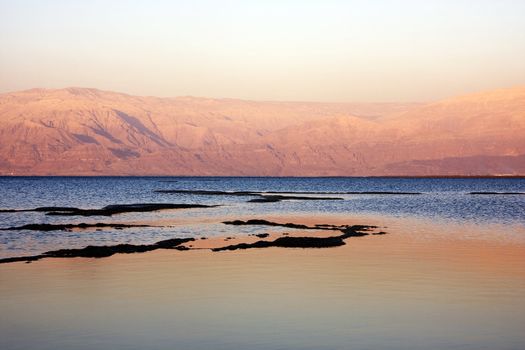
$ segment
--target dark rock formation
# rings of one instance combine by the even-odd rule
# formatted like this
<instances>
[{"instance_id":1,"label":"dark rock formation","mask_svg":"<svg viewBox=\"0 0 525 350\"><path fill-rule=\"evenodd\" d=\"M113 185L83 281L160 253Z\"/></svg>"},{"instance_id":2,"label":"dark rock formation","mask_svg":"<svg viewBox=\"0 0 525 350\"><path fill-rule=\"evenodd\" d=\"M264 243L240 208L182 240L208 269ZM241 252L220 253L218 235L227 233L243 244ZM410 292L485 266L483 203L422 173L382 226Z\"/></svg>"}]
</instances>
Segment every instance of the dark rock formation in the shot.
<instances>
[{"instance_id":1,"label":"dark rock formation","mask_svg":"<svg viewBox=\"0 0 525 350\"><path fill-rule=\"evenodd\" d=\"M8 213L17 212L42 212L61 211L65 211L78 210L78 208L72 207L64 207L48 206L46 207L40 207L32 209L0 209L0 212L10 212Z\"/></svg>"},{"instance_id":2,"label":"dark rock formation","mask_svg":"<svg viewBox=\"0 0 525 350\"><path fill-rule=\"evenodd\" d=\"M0 259L0 263L20 262L21 261L29 262L39 260L45 258L71 258L75 257L98 258L108 257L117 254L122 254L141 253L161 249L173 249L186 250L179 245L195 240L192 238L176 238L157 242L153 244L145 245L121 244L109 246L89 246L79 249L64 249L46 252L40 255L21 257L16 257Z\"/></svg>"},{"instance_id":3,"label":"dark rock formation","mask_svg":"<svg viewBox=\"0 0 525 350\"><path fill-rule=\"evenodd\" d=\"M72 207L41 207L33 209L8 209L0 210L0 212L46 212L46 215L67 216L111 216L116 214L132 212L149 212L161 210L172 209L204 208L216 207L216 205L184 204L160 203L139 203L137 204L121 204L109 205L99 209L83 209Z\"/></svg>"},{"instance_id":4,"label":"dark rock formation","mask_svg":"<svg viewBox=\"0 0 525 350\"><path fill-rule=\"evenodd\" d=\"M314 226L310 226L290 223L282 224L272 222L265 220L254 219L246 221L237 220L224 222L225 224L238 225L261 225L278 226L302 229L327 230L337 230L343 233L342 235L327 237L280 237L272 241L258 241L254 243L244 243L211 249L214 251L219 251L258 248L276 247L293 248L323 248L340 246L345 244L344 240L351 237L361 237L369 235L368 231L377 226L359 225L346 225L340 226L324 224L318 224ZM385 232L378 232L374 234L385 234Z\"/></svg>"},{"instance_id":5,"label":"dark rock formation","mask_svg":"<svg viewBox=\"0 0 525 350\"><path fill-rule=\"evenodd\" d=\"M208 195L211 196L239 196L246 197L244 196L258 197L253 199L249 200L249 202L258 203L263 203L278 202L284 200L343 200L343 198L331 197L317 197L297 196L293 196L277 194L267 194L270 193L275 193L273 192L267 192L269 193L261 192L237 191L223 191L201 190L157 190L156 193L179 194Z\"/></svg>"},{"instance_id":6,"label":"dark rock formation","mask_svg":"<svg viewBox=\"0 0 525 350\"><path fill-rule=\"evenodd\" d=\"M260 193L256 192L242 191L225 191L203 190L157 190L153 192L159 193L172 194L190 194L194 195L225 196L256 196Z\"/></svg>"},{"instance_id":7,"label":"dark rock formation","mask_svg":"<svg viewBox=\"0 0 525 350\"><path fill-rule=\"evenodd\" d=\"M342 230L351 229L355 231L364 231L376 228L376 226L362 225L355 225L351 226L347 225L341 225L341 226L325 224L317 224L314 226L309 226L301 224L287 223L278 223L269 221L262 219L252 219L245 221L240 220L226 221L222 223L229 225L257 225L272 226L292 228L297 229L320 230Z\"/></svg>"},{"instance_id":8,"label":"dark rock formation","mask_svg":"<svg viewBox=\"0 0 525 350\"><path fill-rule=\"evenodd\" d=\"M91 224L87 223L73 224L47 224L29 224L20 226L4 228L0 228L0 230L23 230L46 231L62 231L69 230L77 228L81 229L94 228L112 228L119 229L141 227L152 227L149 225L119 224L103 223L97 223Z\"/></svg>"},{"instance_id":9,"label":"dark rock formation","mask_svg":"<svg viewBox=\"0 0 525 350\"><path fill-rule=\"evenodd\" d=\"M318 197L298 196L276 195L267 195L259 194L259 198L252 199L247 202L259 203L278 202L285 200L343 200L343 198L333 197Z\"/></svg>"},{"instance_id":10,"label":"dark rock formation","mask_svg":"<svg viewBox=\"0 0 525 350\"><path fill-rule=\"evenodd\" d=\"M229 221L225 221L222 223L229 225L237 225L235 226L244 225L255 225L276 226L301 229L309 229L309 227L305 225L289 223L283 224L272 222L266 220L260 219L252 219L250 220L245 221L239 220Z\"/></svg>"},{"instance_id":11,"label":"dark rock formation","mask_svg":"<svg viewBox=\"0 0 525 350\"><path fill-rule=\"evenodd\" d=\"M468 194L473 195L525 195L525 192L471 192Z\"/></svg>"},{"instance_id":12,"label":"dark rock formation","mask_svg":"<svg viewBox=\"0 0 525 350\"><path fill-rule=\"evenodd\" d=\"M282 192L276 191L272 191L270 192L264 192L270 194L323 194L327 195L344 194L366 194L389 195L417 195L423 193L417 192L407 192L385 191L336 191L332 192L322 191L280 191Z\"/></svg>"},{"instance_id":13,"label":"dark rock formation","mask_svg":"<svg viewBox=\"0 0 525 350\"><path fill-rule=\"evenodd\" d=\"M345 244L344 240L339 235L334 237L280 237L272 241L258 241L254 243L244 243L211 249L213 251L236 250L240 249L261 248L273 247L296 248L323 248L340 246Z\"/></svg>"},{"instance_id":14,"label":"dark rock formation","mask_svg":"<svg viewBox=\"0 0 525 350\"><path fill-rule=\"evenodd\" d=\"M284 236L271 241L259 241L252 243L244 243L211 249L217 251L258 248L276 247L293 248L323 248L340 246L345 244L345 239L352 237L360 237L368 235L376 226L362 225L340 225L318 224L311 226L300 224L288 223L282 224L260 219L254 219L245 221L237 220L223 222L230 225L259 225L284 227L296 229L341 231L341 235L328 237L294 237ZM144 245L122 244L107 246L89 246L79 249L65 249L50 251L34 256L16 257L0 259L0 263L21 262L30 262L46 258L64 258L77 257L98 258L107 257L117 254L141 253L161 249L169 249L186 250L193 249L182 245L187 242L194 241L194 238L175 238ZM98 223L98 224L82 224L75 225L53 225L49 224L35 225L27 225L12 229L37 229L44 230L93 227L116 227L131 227L131 225ZM264 233L254 235L260 238L267 238L269 234ZM378 236L386 233L382 232L371 233ZM227 236L225 240L236 239Z\"/></svg>"}]
</instances>

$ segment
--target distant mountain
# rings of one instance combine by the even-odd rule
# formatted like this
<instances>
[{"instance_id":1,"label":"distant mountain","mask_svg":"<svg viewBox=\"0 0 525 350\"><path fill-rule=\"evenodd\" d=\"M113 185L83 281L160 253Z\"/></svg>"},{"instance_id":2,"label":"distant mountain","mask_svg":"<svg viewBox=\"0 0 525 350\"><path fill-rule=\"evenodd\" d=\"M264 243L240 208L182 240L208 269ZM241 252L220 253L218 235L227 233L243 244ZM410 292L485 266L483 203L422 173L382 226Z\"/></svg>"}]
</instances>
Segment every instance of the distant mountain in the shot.
<instances>
[{"instance_id":1,"label":"distant mountain","mask_svg":"<svg viewBox=\"0 0 525 350\"><path fill-rule=\"evenodd\" d=\"M214 99L187 97L170 98L140 97L94 89L74 88L55 90L37 89L0 95L0 174L29 175L249 175L274 176L431 175L525 175L525 87L470 94L429 104L361 103L259 102L228 99Z\"/></svg>"}]
</instances>

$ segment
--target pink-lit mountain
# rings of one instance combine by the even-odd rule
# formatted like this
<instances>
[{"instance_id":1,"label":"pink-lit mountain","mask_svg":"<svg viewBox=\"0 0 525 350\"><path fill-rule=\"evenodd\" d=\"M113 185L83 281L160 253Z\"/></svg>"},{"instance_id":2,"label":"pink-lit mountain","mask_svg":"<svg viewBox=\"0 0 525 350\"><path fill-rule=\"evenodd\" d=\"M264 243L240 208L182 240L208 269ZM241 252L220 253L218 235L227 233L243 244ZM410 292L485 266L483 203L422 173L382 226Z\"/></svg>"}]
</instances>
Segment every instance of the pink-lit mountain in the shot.
<instances>
[{"instance_id":1,"label":"pink-lit mountain","mask_svg":"<svg viewBox=\"0 0 525 350\"><path fill-rule=\"evenodd\" d=\"M525 86L467 95L427 104L409 103L344 103L260 102L229 99L213 99L186 97L172 98L140 97L94 89L74 88L55 90L37 89L0 95L0 175L229 175L296 176L465 175L525 175Z\"/></svg>"}]
</instances>

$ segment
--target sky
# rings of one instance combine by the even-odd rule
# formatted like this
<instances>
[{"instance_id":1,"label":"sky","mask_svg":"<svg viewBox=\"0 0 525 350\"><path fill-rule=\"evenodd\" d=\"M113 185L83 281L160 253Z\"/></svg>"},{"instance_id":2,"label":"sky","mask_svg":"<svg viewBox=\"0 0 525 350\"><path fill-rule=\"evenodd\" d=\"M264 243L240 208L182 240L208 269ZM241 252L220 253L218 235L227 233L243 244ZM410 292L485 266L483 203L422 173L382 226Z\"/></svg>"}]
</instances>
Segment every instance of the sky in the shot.
<instances>
[{"instance_id":1,"label":"sky","mask_svg":"<svg viewBox=\"0 0 525 350\"><path fill-rule=\"evenodd\" d=\"M525 84L525 0L371 0L367 1L319 0L258 0L232 1L226 0L156 1L0 0L0 93L33 88L91 87L139 95L224 97L260 100L328 101L345 102L430 101L460 94Z\"/></svg>"}]
</instances>

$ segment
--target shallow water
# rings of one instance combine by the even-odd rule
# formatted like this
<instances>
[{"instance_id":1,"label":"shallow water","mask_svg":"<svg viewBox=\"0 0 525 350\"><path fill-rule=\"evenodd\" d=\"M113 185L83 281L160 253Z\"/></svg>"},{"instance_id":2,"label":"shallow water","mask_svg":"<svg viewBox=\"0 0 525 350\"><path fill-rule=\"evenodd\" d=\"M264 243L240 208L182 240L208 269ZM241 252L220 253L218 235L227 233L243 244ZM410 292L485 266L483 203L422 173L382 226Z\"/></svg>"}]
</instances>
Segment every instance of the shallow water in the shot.
<instances>
[{"instance_id":1,"label":"shallow water","mask_svg":"<svg viewBox=\"0 0 525 350\"><path fill-rule=\"evenodd\" d=\"M344 247L325 249L267 249L214 253L203 250L182 252L164 251L143 254L119 255L105 259L49 259L30 264L15 263L0 265L0 334L0 348L5 349L145 349L358 349L523 349L525 345L523 326L525 322L525 245L471 240L458 240L440 236L439 228L426 223L406 221L407 226L414 225L420 234L427 234L427 239L397 231L404 220L398 219L390 223L391 234L379 237L350 238ZM328 221L336 217L321 217Z\"/></svg>"},{"instance_id":2,"label":"shallow water","mask_svg":"<svg viewBox=\"0 0 525 350\"><path fill-rule=\"evenodd\" d=\"M0 257L34 254L58 248L79 248L88 245L126 243L150 243L173 237L229 236L241 234L264 232L265 228L249 227L231 227L221 224L222 220L249 217L261 218L284 213L299 215L315 215L326 214L384 216L402 218L408 217L434 221L446 225L459 223L506 226L509 230L493 231L494 239L525 239L525 235L515 233L525 228L525 195L468 195L475 191L508 192L525 192L525 179L493 179L377 178L299 178L143 177L0 177L0 208L18 209L45 206L73 206L83 208L98 208L111 204L164 202L181 203L221 204L216 208L160 211L151 213L133 213L117 215L113 217L61 217L47 216L43 213L0 213L0 227L18 226L30 223L56 223L105 222L161 224L171 227L116 230L67 232L0 231ZM298 191L325 192L376 191L421 192L421 195L335 195L346 200L322 201L284 201L276 203L247 203L247 197L155 193L161 189L243 191Z\"/></svg>"},{"instance_id":3,"label":"shallow water","mask_svg":"<svg viewBox=\"0 0 525 350\"><path fill-rule=\"evenodd\" d=\"M431 349L525 349L525 257L524 196L472 196L465 193L473 191L524 192L525 186L523 179L363 179L101 178L0 178L3 191L0 208L28 208L46 205L97 207L115 203L158 202L224 204L218 208L161 211L153 213L116 215L112 217L51 217L38 213L0 213L1 227L34 222L144 222L169 225L174 227L122 230L42 233L27 231L6 231L0 234L1 256L23 255L53 249L116 242L152 242L171 237L208 236L224 243L222 236L235 236L234 242L251 233L269 232L277 236L294 230L275 227L228 226L220 223L224 219L262 218L278 222L376 225L390 234L347 239L343 247L320 249L295 249L273 248L214 253L208 250L178 251L158 251L142 254L118 255L102 259L47 259L29 264L17 263L0 265L0 349L8 349ZM190 189L290 191L416 191L425 193L417 196L383 195L345 195L345 201L285 201L278 203L245 203L250 198L236 197L157 194L154 189ZM203 247L215 240L197 241ZM296 229L297 234L310 234Z\"/></svg>"}]
</instances>

